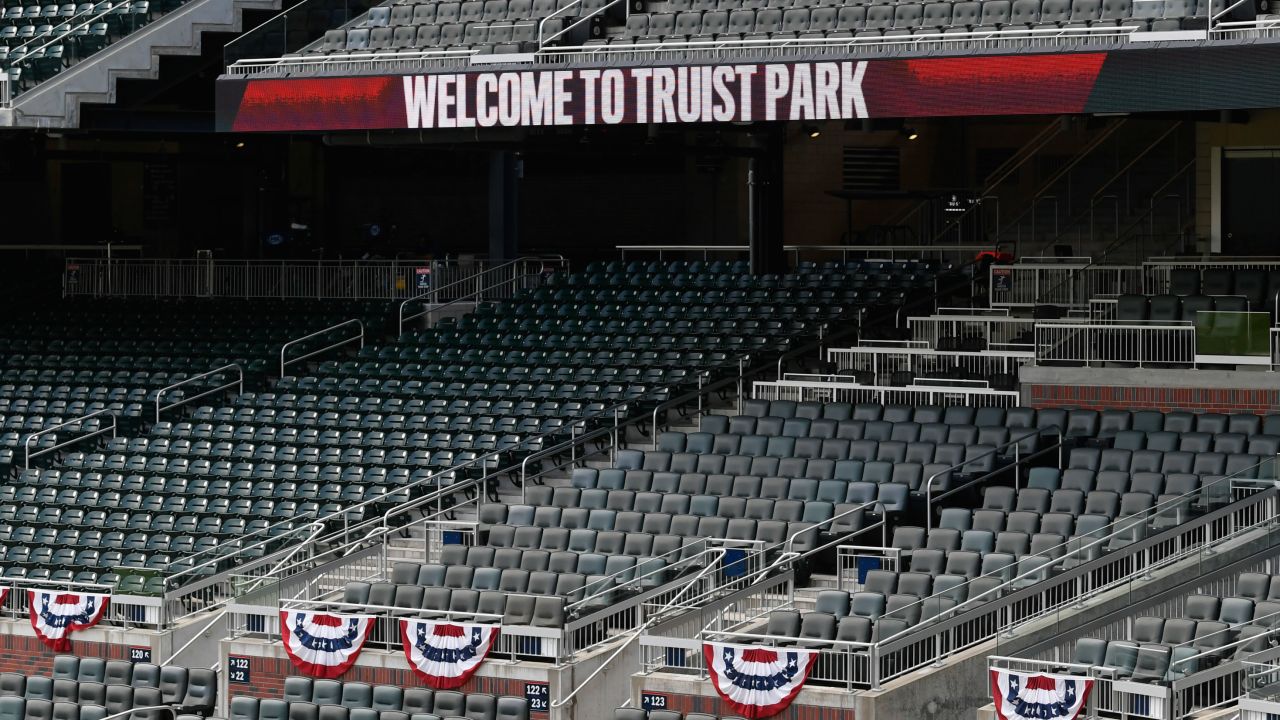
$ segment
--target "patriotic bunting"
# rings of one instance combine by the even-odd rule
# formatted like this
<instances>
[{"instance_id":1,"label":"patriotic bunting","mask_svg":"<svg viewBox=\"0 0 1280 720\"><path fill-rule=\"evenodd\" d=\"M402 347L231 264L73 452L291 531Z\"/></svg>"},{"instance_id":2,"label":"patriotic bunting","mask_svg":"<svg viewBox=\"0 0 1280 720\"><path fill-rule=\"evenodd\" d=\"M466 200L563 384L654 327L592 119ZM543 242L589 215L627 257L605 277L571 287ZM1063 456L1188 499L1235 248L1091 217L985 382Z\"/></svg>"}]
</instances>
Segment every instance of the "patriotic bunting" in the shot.
<instances>
[{"instance_id":1,"label":"patriotic bunting","mask_svg":"<svg viewBox=\"0 0 1280 720\"><path fill-rule=\"evenodd\" d=\"M735 712L748 720L771 717L785 710L800 692L817 657L817 652L792 648L748 647L709 642L703 644L703 653L713 686L722 699L730 705Z\"/></svg>"},{"instance_id":2,"label":"patriotic bunting","mask_svg":"<svg viewBox=\"0 0 1280 720\"><path fill-rule=\"evenodd\" d=\"M1038 674L1023 674L1000 670L990 670L993 698L997 717L1001 720L1073 720L1082 712L1094 681L1087 678Z\"/></svg>"},{"instance_id":3,"label":"patriotic bunting","mask_svg":"<svg viewBox=\"0 0 1280 720\"><path fill-rule=\"evenodd\" d=\"M465 684L487 657L499 633L499 627L494 625L468 624L426 620L403 620L400 622L403 647L410 666L426 685L437 690L455 689Z\"/></svg>"},{"instance_id":4,"label":"patriotic bunting","mask_svg":"<svg viewBox=\"0 0 1280 720\"><path fill-rule=\"evenodd\" d=\"M330 679L339 677L353 665L369 637L375 618L371 616L342 615L319 612L281 610L280 614L281 630L284 648L294 665L303 673L314 677Z\"/></svg>"},{"instance_id":5,"label":"patriotic bunting","mask_svg":"<svg viewBox=\"0 0 1280 720\"><path fill-rule=\"evenodd\" d=\"M109 601L109 596L104 594L72 593L42 590L28 590L28 597L31 622L37 637L52 650L65 653L71 649L70 634L93 626L102 618ZM0 598L1 603L8 592L6 588Z\"/></svg>"}]
</instances>

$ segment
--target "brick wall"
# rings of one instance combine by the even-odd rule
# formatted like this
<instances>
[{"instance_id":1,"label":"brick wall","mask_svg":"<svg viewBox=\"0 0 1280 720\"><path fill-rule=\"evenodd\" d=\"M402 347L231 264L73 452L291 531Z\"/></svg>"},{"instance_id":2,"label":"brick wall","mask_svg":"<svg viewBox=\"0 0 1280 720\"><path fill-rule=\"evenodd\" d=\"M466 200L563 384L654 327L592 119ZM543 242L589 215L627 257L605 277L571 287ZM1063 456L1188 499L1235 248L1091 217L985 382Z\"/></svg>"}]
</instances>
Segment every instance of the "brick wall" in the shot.
<instances>
[{"instance_id":1,"label":"brick wall","mask_svg":"<svg viewBox=\"0 0 1280 720\"><path fill-rule=\"evenodd\" d=\"M1108 409L1178 411L1267 414L1280 412L1280 390L1236 388L1232 389L1216 389L1160 387L1089 386L1023 383L1030 405L1037 408L1060 407L1104 410Z\"/></svg>"},{"instance_id":2,"label":"brick wall","mask_svg":"<svg viewBox=\"0 0 1280 720\"><path fill-rule=\"evenodd\" d=\"M664 692L668 699L668 709L685 714L697 712L725 717L735 716L733 710L719 698ZM771 720L854 720L854 710L806 705L795 702L779 714L771 716Z\"/></svg>"},{"instance_id":3,"label":"brick wall","mask_svg":"<svg viewBox=\"0 0 1280 720\"><path fill-rule=\"evenodd\" d=\"M285 677L300 675L288 658L265 657L244 655L249 661L249 684L228 683L228 696L251 696L266 699L282 699ZM363 682L372 685L392 685L404 688L427 687L411 670L383 667L374 667L357 664L337 680L344 682ZM484 693L524 697L525 683L521 679L485 677L477 672L459 691L466 693Z\"/></svg>"},{"instance_id":4,"label":"brick wall","mask_svg":"<svg viewBox=\"0 0 1280 720\"><path fill-rule=\"evenodd\" d=\"M129 660L129 645L75 640L76 635L72 635L72 649L66 653L58 653L49 649L36 636L5 634L0 636L0 672L16 672L31 676L48 676L52 674L53 658L58 655L67 654L82 657L93 657L108 660Z\"/></svg>"}]
</instances>

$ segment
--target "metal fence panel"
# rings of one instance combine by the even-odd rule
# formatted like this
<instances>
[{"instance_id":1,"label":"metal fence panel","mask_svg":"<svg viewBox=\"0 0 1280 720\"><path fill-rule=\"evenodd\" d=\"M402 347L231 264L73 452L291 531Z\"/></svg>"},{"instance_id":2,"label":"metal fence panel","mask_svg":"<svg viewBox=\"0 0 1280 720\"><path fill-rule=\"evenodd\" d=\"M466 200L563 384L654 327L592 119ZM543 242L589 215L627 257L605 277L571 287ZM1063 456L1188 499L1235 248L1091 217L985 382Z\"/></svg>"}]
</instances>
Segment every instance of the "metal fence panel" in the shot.
<instances>
[{"instance_id":1,"label":"metal fence panel","mask_svg":"<svg viewBox=\"0 0 1280 720\"><path fill-rule=\"evenodd\" d=\"M1196 362L1196 340L1195 327L1189 322L1174 324L1144 324L1136 322L1083 324L1073 323L1042 322L1035 326L1035 355L1037 364L1065 363L1090 365L1096 363L1128 363L1137 365L1194 366Z\"/></svg>"},{"instance_id":2,"label":"metal fence panel","mask_svg":"<svg viewBox=\"0 0 1280 720\"><path fill-rule=\"evenodd\" d=\"M488 261L394 260L319 261L289 260L284 261L195 259L71 258L66 261L63 281L64 295L98 297L182 297L313 299L349 299L402 300L420 296L436 288L452 284L460 297L470 287L465 280L476 278L474 291L493 280L475 277L488 269L505 263Z\"/></svg>"},{"instance_id":3,"label":"metal fence panel","mask_svg":"<svg viewBox=\"0 0 1280 720\"><path fill-rule=\"evenodd\" d=\"M1105 295L1140 294L1144 292L1144 268L1137 266L1121 266L1095 265L1083 258L1081 262L1045 263L1028 262L1011 265L992 265L989 270L989 294L991 307L1030 307L1038 305L1051 305L1072 308L1085 308L1093 297Z\"/></svg>"},{"instance_id":4,"label":"metal fence panel","mask_svg":"<svg viewBox=\"0 0 1280 720\"><path fill-rule=\"evenodd\" d=\"M850 381L827 380L819 376L803 380L803 376L788 374L784 379L776 381L758 381L753 384L752 397L756 399L806 401L950 406L955 405L1011 407L1018 405L1018 391L1003 391L980 387L945 386L935 387L920 385L897 387L874 385L863 385Z\"/></svg>"}]
</instances>

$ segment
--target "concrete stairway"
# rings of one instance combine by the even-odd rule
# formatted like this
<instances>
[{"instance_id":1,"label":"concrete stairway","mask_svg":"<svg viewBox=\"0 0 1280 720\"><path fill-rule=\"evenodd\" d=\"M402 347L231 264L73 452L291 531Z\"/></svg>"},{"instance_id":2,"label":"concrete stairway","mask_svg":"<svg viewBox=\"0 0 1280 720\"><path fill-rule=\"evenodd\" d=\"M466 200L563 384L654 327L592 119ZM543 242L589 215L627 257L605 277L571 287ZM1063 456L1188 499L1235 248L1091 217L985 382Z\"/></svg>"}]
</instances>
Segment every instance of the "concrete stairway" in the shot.
<instances>
[{"instance_id":1,"label":"concrete stairway","mask_svg":"<svg viewBox=\"0 0 1280 720\"><path fill-rule=\"evenodd\" d=\"M15 98L11 107L0 109L0 126L38 128L79 128L81 103L114 103L116 98L116 82L121 78L155 79L159 76L161 55L199 55L204 32L239 33L243 31L242 18L245 10L280 11L283 0L193 0L142 28L124 36L88 58Z\"/></svg>"}]
</instances>

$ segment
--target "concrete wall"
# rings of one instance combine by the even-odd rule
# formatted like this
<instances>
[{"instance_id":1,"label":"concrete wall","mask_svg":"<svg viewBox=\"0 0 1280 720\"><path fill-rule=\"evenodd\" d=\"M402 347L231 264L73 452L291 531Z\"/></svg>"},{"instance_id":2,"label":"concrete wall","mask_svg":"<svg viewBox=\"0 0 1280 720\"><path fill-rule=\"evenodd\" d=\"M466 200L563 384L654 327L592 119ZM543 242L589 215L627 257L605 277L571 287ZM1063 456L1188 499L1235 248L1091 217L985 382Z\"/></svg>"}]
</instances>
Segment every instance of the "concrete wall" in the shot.
<instances>
[{"instance_id":1,"label":"concrete wall","mask_svg":"<svg viewBox=\"0 0 1280 720\"><path fill-rule=\"evenodd\" d=\"M1142 368L1073 368L1028 366L1021 369L1022 394L1021 403L1033 407L1064 407L1069 408L1176 411L1185 410L1208 412L1265 414L1280 411L1280 375L1272 372Z\"/></svg>"}]
</instances>

